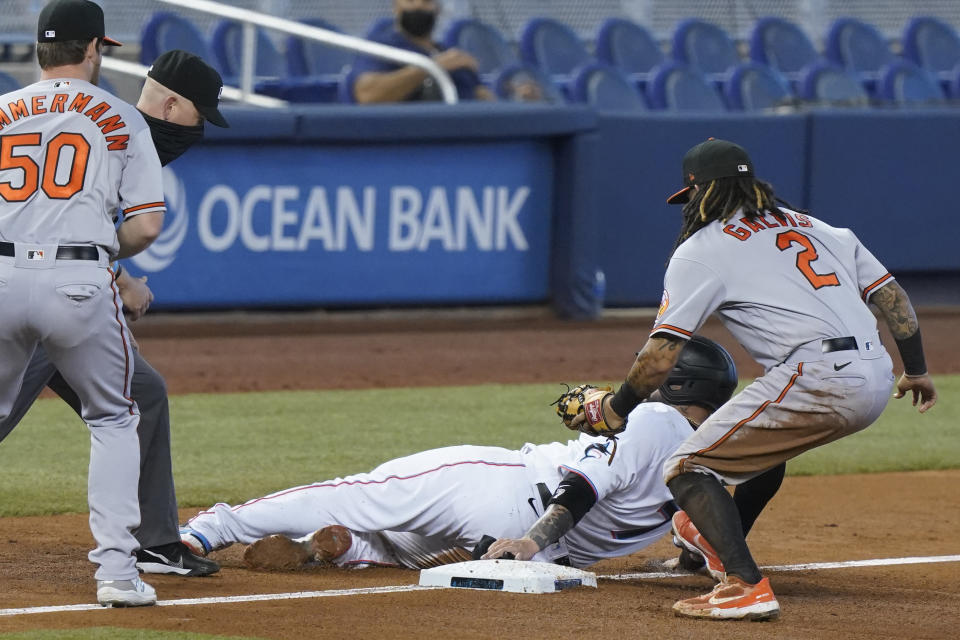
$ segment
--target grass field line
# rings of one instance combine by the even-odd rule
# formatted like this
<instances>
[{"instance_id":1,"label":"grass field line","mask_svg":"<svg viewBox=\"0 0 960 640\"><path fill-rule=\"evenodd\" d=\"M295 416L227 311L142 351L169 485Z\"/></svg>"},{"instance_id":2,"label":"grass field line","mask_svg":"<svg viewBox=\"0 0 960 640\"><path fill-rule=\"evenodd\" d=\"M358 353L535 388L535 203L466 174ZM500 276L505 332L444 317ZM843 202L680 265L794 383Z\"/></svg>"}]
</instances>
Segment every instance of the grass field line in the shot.
<instances>
[{"instance_id":1,"label":"grass field line","mask_svg":"<svg viewBox=\"0 0 960 640\"><path fill-rule=\"evenodd\" d=\"M414 585L393 585L388 586L333 590L195 598L157 601L157 606L184 606L269 601L281 600L364 595L417 591L441 588L441 587ZM945 556L923 556L846 561L765 566L761 568L773 572L815 570L953 562L960 562L960 555L949 555ZM96 604L73 604L36 607L0 609L0 617L50 613L106 610L110 609ZM678 572L643 572L609 575L599 575L598 579L615 580L636 580L685 577L691 574Z\"/></svg>"}]
</instances>

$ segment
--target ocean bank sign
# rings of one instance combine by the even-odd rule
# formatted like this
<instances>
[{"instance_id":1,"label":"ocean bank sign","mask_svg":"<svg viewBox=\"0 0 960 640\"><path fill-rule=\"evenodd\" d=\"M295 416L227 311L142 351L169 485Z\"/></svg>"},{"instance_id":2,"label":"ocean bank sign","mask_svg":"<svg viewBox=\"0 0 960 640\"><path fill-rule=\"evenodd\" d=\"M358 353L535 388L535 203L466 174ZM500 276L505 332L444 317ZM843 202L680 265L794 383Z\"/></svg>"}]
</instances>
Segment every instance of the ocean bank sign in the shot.
<instances>
[{"instance_id":1,"label":"ocean bank sign","mask_svg":"<svg viewBox=\"0 0 960 640\"><path fill-rule=\"evenodd\" d=\"M164 187L168 210L163 233L148 250L127 262L132 272L147 274L158 306L259 306L533 302L547 298L552 200L552 155L547 144L534 141L478 144L323 148L285 147L205 147L190 152L164 170Z\"/></svg>"}]
</instances>

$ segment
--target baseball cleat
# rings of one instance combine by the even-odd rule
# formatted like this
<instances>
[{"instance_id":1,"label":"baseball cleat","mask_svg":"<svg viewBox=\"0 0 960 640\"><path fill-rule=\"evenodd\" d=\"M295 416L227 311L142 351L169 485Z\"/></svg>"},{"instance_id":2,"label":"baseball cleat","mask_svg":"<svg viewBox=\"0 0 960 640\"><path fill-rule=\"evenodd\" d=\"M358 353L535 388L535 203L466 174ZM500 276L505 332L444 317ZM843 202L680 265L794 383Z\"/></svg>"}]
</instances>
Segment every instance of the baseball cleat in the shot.
<instances>
[{"instance_id":1,"label":"baseball cleat","mask_svg":"<svg viewBox=\"0 0 960 640\"><path fill-rule=\"evenodd\" d=\"M681 617L702 618L720 620L740 620L763 621L777 619L781 610L767 578L762 579L759 583L752 585L746 583L736 576L728 576L714 587L710 593L702 596L678 601L672 606L676 616Z\"/></svg>"},{"instance_id":2,"label":"baseball cleat","mask_svg":"<svg viewBox=\"0 0 960 640\"><path fill-rule=\"evenodd\" d=\"M680 548L680 552L677 557L667 559L663 561L663 568L672 571L681 572L698 573L702 572L706 574L705 562L702 555L692 553L682 546L678 539L674 536L674 544Z\"/></svg>"},{"instance_id":3,"label":"baseball cleat","mask_svg":"<svg viewBox=\"0 0 960 640\"><path fill-rule=\"evenodd\" d=\"M694 556L702 557L711 576L718 581L723 581L725 574L724 566L713 548L701 535L686 513L681 510L673 514L672 521L672 528L674 536L674 543L686 550ZM692 558L686 558L692 565L694 561Z\"/></svg>"},{"instance_id":4,"label":"baseball cleat","mask_svg":"<svg viewBox=\"0 0 960 640\"><path fill-rule=\"evenodd\" d=\"M257 540L246 548L243 555L244 564L250 569L273 570L292 570L300 567L312 560L313 556L310 540L297 541L282 535L276 534Z\"/></svg>"},{"instance_id":5,"label":"baseball cleat","mask_svg":"<svg viewBox=\"0 0 960 640\"><path fill-rule=\"evenodd\" d=\"M340 557L352 547L352 536L348 528L338 525L330 525L316 531L311 537L310 542L314 559L321 562L331 562Z\"/></svg>"},{"instance_id":6,"label":"baseball cleat","mask_svg":"<svg viewBox=\"0 0 960 640\"><path fill-rule=\"evenodd\" d=\"M208 553L212 551L212 547L203 535L192 529L187 527L183 527L179 530L181 541L189 550L193 554L204 558Z\"/></svg>"},{"instance_id":7,"label":"baseball cleat","mask_svg":"<svg viewBox=\"0 0 960 640\"><path fill-rule=\"evenodd\" d=\"M108 580L98 581L97 596L98 603L104 606L123 607L145 606L154 605L157 600L155 589L138 577L131 580Z\"/></svg>"},{"instance_id":8,"label":"baseball cleat","mask_svg":"<svg viewBox=\"0 0 960 640\"><path fill-rule=\"evenodd\" d=\"M174 574L186 577L198 577L210 575L219 571L221 567L213 561L191 552L188 546L181 542L170 543L136 551L136 566L142 573L165 574Z\"/></svg>"}]
</instances>

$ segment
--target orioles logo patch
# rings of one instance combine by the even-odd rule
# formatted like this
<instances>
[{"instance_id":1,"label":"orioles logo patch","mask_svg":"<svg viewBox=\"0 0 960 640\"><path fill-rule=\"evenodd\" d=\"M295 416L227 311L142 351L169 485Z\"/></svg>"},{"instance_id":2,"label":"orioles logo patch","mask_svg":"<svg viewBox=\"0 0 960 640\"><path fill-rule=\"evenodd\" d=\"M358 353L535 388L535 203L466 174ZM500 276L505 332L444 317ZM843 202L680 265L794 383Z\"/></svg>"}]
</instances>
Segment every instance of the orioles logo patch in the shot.
<instances>
[{"instance_id":1,"label":"orioles logo patch","mask_svg":"<svg viewBox=\"0 0 960 640\"><path fill-rule=\"evenodd\" d=\"M658 321L667 309L669 305L669 296L668 291L664 290L661 301L657 316Z\"/></svg>"}]
</instances>

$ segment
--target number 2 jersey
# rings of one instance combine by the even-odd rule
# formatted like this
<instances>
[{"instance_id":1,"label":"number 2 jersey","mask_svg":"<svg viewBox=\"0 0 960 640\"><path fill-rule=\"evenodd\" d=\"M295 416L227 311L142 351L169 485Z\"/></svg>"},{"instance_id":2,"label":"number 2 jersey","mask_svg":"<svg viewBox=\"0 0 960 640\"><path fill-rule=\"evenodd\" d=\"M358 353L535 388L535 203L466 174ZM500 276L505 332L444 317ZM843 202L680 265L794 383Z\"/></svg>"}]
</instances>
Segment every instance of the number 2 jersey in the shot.
<instances>
[{"instance_id":1,"label":"number 2 jersey","mask_svg":"<svg viewBox=\"0 0 960 640\"><path fill-rule=\"evenodd\" d=\"M118 249L114 217L119 208L125 217L164 210L160 163L148 127L140 113L131 105L90 83L73 78L43 80L0 97L0 241L45 244L93 244L102 246L113 256Z\"/></svg>"},{"instance_id":2,"label":"number 2 jersey","mask_svg":"<svg viewBox=\"0 0 960 640\"><path fill-rule=\"evenodd\" d=\"M877 329L876 319L865 303L873 292L893 278L849 229L835 228L811 216L784 209L784 216L764 215L751 221L738 213L724 223L714 222L699 230L678 247L668 265L664 279L663 299L652 334L667 333L689 338L714 310L739 343L766 369L784 361L796 347L817 339L874 335Z\"/></svg>"}]
</instances>

